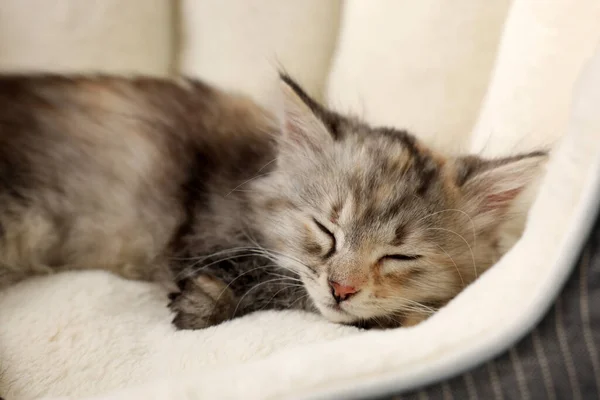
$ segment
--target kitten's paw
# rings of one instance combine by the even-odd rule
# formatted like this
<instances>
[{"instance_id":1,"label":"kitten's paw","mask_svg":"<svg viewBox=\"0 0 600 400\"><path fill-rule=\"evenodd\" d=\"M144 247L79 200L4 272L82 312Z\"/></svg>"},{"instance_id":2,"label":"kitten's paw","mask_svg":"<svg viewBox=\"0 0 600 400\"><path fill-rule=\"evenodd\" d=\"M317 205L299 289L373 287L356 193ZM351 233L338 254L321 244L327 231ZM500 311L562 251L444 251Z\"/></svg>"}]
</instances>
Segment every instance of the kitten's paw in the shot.
<instances>
[{"instance_id":1,"label":"kitten's paw","mask_svg":"<svg viewBox=\"0 0 600 400\"><path fill-rule=\"evenodd\" d=\"M171 293L169 296L170 300L169 307L176 314L172 322L180 330L189 330L200 329L216 325L230 318L235 304L233 292L220 280L208 275L203 274L196 277L187 279L180 283L181 293Z\"/></svg>"}]
</instances>

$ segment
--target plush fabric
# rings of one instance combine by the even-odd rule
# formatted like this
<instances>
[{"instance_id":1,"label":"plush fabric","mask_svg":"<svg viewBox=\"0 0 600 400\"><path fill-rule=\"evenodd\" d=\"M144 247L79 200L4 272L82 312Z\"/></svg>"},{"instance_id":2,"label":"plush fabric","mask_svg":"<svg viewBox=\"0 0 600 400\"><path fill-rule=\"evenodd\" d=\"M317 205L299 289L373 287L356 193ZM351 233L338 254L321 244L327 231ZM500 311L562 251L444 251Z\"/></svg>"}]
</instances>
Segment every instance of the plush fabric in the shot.
<instances>
[{"instance_id":1,"label":"plush fabric","mask_svg":"<svg viewBox=\"0 0 600 400\"><path fill-rule=\"evenodd\" d=\"M544 319L525 338L500 356L459 376L428 387L394 396L392 400L415 400L419 399L446 400L451 396L455 399L596 399L600 397L600 219L596 218L596 222L567 284ZM590 210L597 215L600 208L600 198L597 198L596 210Z\"/></svg>"},{"instance_id":2,"label":"plush fabric","mask_svg":"<svg viewBox=\"0 0 600 400\"><path fill-rule=\"evenodd\" d=\"M277 69L283 69L300 81L306 89L319 98L322 94L339 28L340 0L314 0L292 1L268 0L200 0L182 0L181 5L181 48L179 56L180 71L188 75L199 77L227 89L244 92L262 104L269 107L275 106L278 98L276 94L278 79Z\"/></svg>"},{"instance_id":3,"label":"plush fabric","mask_svg":"<svg viewBox=\"0 0 600 400\"><path fill-rule=\"evenodd\" d=\"M565 132L575 83L585 63L589 61L600 38L600 3L595 0L582 0L575 2L567 0L532 1L515 0L507 19L495 69L477 124L472 136L471 151L491 156L511 154L517 151L530 151L541 146L552 147Z\"/></svg>"},{"instance_id":4,"label":"plush fabric","mask_svg":"<svg viewBox=\"0 0 600 400\"><path fill-rule=\"evenodd\" d=\"M434 12L419 5L398 7L397 2L376 2L377 11L348 3L343 14L339 46L327 91L333 104L352 109L357 103L343 92L367 77L346 75L361 52L351 54L349 47L360 40L383 46L387 32L380 25L393 23L383 18L400 10L421 22L412 30L424 47L411 48L416 65L397 64L395 69L369 63L363 74L388 76L391 92L384 93L385 85L363 96L366 102L376 102L377 92L401 109L407 97L393 88L404 87L418 95L421 86L435 105L432 126L454 129L458 121L468 127L478 118L473 147L485 123L511 125L516 112L507 112L509 93L518 94L520 104L530 106L527 126L563 127L537 136L538 144L567 133L554 152L527 222L523 237L500 262L432 318L414 328L366 332L329 323L316 315L294 312L267 312L248 316L200 332L175 332L169 323L166 294L151 284L127 281L103 272L76 272L29 280L0 294L0 394L8 400L60 396L71 399L113 399L314 398L322 395L349 398L407 390L460 373L507 349L542 317L566 278L583 239L599 181L600 155L600 51L583 82L568 126L565 117L569 112L572 85L591 52L575 46L563 36L578 35L593 47L600 36L588 23L565 25L550 21L547 26L556 28L556 35L532 35L528 49L552 48L553 53L572 58L564 69L550 63L542 50L527 57L508 56L520 43L513 37L529 34L525 26L539 26L539 13L532 12L527 0L514 0L502 38L497 37L505 2L494 4L495 12L472 9L473 20L495 21L496 28L471 21L473 32L486 36L484 67L473 61L475 50L456 44L442 61L461 71L449 80L455 83L462 78L471 91L455 109L460 118L447 111L453 107L428 81L445 82L445 68L437 68L420 87L417 82L401 83L403 74L414 74L419 65L426 70L434 54L428 50L452 45L443 32L455 32L462 40L469 41L472 35L446 26L443 12L424 29L425 14ZM262 52L274 45L258 33L238 36L220 52L213 48L209 53L221 61L184 56L208 38L196 38L192 26L194 4L182 5L182 64L199 65L196 73L232 87L238 84L237 66L220 78L216 72L230 59L242 64L252 57L240 58L243 49L260 48ZM268 1L257 2L258 22L275 24L264 32L286 36L278 30L295 29L295 36L315 28L306 16L300 28L270 21L279 17L266 11ZM522 83L527 79L512 80L501 77L536 64L534 80L564 100L548 99ZM218 26L220 19L243 20L235 7L247 7L230 0L231 14L217 11L211 21L210 12L218 8L215 2L195 1L204 11L195 16ZM557 21L566 4L586 22L598 8L590 1L553 0L546 7L555 8ZM234 37L253 24L222 23L220 34ZM491 85L484 102L484 113L477 117L475 102L481 102L485 77L491 75ZM352 7L365 8L364 18L375 15L382 21L365 30L368 25ZM420 108L411 108L405 119L427 123ZM0 5L0 15L24 15L20 7ZM53 53L48 49L29 65L42 68ZM450 21L463 28L463 21L448 8L441 8ZM491 72L489 63L499 39L501 52ZM242 89L259 99L263 95L259 88L244 85ZM501 133L491 132L498 135L489 146L505 150ZM324 87L326 76L314 75L313 88ZM263 65L247 75L261 80ZM387 54L396 52L396 40L389 40ZM13 63L0 51L1 66ZM546 74L558 74L555 80L540 79ZM216 66L204 69L199 64L211 61ZM366 117L377 123L375 112ZM315 16L321 24L327 21L323 16ZM388 121L403 127L402 120ZM309 61L298 69L313 67ZM468 140L461 131L457 139ZM470 68L476 69L470 82ZM375 85L384 80L372 78Z\"/></svg>"},{"instance_id":5,"label":"plush fabric","mask_svg":"<svg viewBox=\"0 0 600 400\"><path fill-rule=\"evenodd\" d=\"M497 60L481 110L467 146L471 152L491 157L537 150L541 147L551 149L565 132L575 83L585 63L589 60L600 37L600 3L594 0L585 0L575 3L568 0L553 0L546 2L516 0L512 4L505 23L505 32L501 40ZM501 243L506 249L516 241L523 228L523 219L517 219L505 225ZM536 194L536 187L540 182L536 182L518 198L512 212L519 214L531 206Z\"/></svg>"},{"instance_id":6,"label":"plush fabric","mask_svg":"<svg viewBox=\"0 0 600 400\"><path fill-rule=\"evenodd\" d=\"M92 2L72 0L1 0L0 5L0 70L24 71L29 70L39 70L61 72L139 73L157 75L167 75L173 66L172 60L174 33L172 22L175 15L168 0L105 0Z\"/></svg>"},{"instance_id":7,"label":"plush fabric","mask_svg":"<svg viewBox=\"0 0 600 400\"><path fill-rule=\"evenodd\" d=\"M356 113L371 123L406 128L428 143L447 154L468 150L468 139L479 112L496 56L496 51L510 0L496 0L483 2L476 0L459 0L448 2L433 0L405 1L383 0L349 2L345 4L338 47L328 87L328 99L335 108Z\"/></svg>"}]
</instances>

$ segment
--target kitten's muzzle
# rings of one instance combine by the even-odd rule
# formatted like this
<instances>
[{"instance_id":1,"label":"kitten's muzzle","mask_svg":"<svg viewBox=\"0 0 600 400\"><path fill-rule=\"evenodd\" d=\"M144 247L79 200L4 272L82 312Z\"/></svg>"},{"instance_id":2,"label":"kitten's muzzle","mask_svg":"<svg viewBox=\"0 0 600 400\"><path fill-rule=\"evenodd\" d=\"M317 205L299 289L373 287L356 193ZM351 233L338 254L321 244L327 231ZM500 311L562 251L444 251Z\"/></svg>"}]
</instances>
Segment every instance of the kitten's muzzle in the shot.
<instances>
[{"instance_id":1,"label":"kitten's muzzle","mask_svg":"<svg viewBox=\"0 0 600 400\"><path fill-rule=\"evenodd\" d=\"M337 304L341 302L346 300L359 291L355 287L343 285L329 279L328 283L331 288L331 292Z\"/></svg>"}]
</instances>

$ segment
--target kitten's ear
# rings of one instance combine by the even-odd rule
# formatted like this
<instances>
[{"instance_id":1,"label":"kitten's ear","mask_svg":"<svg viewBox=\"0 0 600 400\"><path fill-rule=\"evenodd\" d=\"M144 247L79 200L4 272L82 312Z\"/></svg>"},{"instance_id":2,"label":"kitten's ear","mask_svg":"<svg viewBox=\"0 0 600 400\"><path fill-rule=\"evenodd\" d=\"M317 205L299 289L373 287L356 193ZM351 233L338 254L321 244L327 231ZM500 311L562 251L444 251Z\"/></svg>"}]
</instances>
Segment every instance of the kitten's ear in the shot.
<instances>
[{"instance_id":1,"label":"kitten's ear","mask_svg":"<svg viewBox=\"0 0 600 400\"><path fill-rule=\"evenodd\" d=\"M477 216L487 215L491 217L499 217L506 212L515 199L538 174L548 157L546 152L535 152L518 156L498 159L487 160L474 156L467 156L455 160L455 181L462 192L468 209Z\"/></svg>"},{"instance_id":2,"label":"kitten's ear","mask_svg":"<svg viewBox=\"0 0 600 400\"><path fill-rule=\"evenodd\" d=\"M282 134L281 141L283 146L319 150L323 145L332 141L332 136L322 121L315 113L321 111L321 106L311 98L287 75L281 74L280 84L282 101L282 108L280 119L282 130Z\"/></svg>"}]
</instances>

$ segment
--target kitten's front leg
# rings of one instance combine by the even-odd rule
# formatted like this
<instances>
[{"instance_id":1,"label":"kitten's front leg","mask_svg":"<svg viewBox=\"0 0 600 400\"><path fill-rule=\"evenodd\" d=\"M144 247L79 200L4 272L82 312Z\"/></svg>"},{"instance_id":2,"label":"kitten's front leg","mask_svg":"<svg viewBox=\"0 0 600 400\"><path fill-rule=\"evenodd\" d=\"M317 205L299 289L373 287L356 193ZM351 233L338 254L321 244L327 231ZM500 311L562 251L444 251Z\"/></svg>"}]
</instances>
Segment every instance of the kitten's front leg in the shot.
<instances>
[{"instance_id":1,"label":"kitten's front leg","mask_svg":"<svg viewBox=\"0 0 600 400\"><path fill-rule=\"evenodd\" d=\"M193 278L186 279L180 286L181 292L171 294L169 308L176 313L172 323L180 330L191 330L200 329L216 325L231 318L235 308L235 297L232 291L228 288L224 282L212 276L205 274L201 274Z\"/></svg>"}]
</instances>

